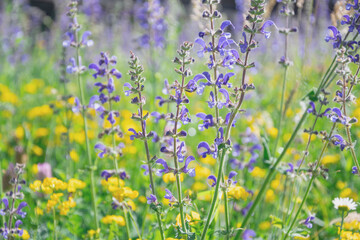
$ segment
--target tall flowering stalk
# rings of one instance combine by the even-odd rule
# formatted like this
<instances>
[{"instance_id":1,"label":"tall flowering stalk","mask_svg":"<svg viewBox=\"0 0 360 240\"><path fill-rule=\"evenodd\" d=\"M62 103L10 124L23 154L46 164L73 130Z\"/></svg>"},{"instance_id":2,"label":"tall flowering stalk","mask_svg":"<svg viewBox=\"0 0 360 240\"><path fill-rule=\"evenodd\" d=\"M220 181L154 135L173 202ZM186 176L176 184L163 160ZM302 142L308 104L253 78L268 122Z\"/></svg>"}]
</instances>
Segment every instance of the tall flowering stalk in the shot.
<instances>
[{"instance_id":1,"label":"tall flowering stalk","mask_svg":"<svg viewBox=\"0 0 360 240\"><path fill-rule=\"evenodd\" d=\"M147 163L141 166L145 171L144 175L149 175L151 195L150 198L156 198L157 194L155 189L154 174L153 166L155 158L151 157L149 147L148 140L152 138L156 138L157 134L151 131L147 134L146 121L150 113L144 114L144 106L146 103L146 98L141 94L144 90L144 83L146 79L142 76L144 70L137 56L136 56L131 52L129 64L130 69L129 74L131 76L131 80L133 84L129 83L125 83L124 86L129 89L125 91L125 95L128 96L131 94L136 95L131 101L132 104L138 105L138 113L134 113L132 116L132 119L139 121L141 126L141 132L136 132L136 130L132 128L128 129L134 134L130 137L133 141L136 137L137 138L143 141L146 153L146 157ZM161 208L157 208L155 203L154 205L152 205L156 207L154 209L156 213L157 219L162 240L164 240L165 236L162 224L161 217Z\"/></svg>"},{"instance_id":2,"label":"tall flowering stalk","mask_svg":"<svg viewBox=\"0 0 360 240\"><path fill-rule=\"evenodd\" d=\"M176 80L173 84L169 86L169 99L165 100L161 97L157 97L161 106L164 102L175 103L176 105L176 112L167 114L168 123L169 125L165 132L165 143L161 148L161 152L173 158L174 167L169 167L167 163L164 159L157 159L156 163L163 166L164 169L158 170L157 174L161 175L164 173L172 173L176 176L177 194L177 199L174 198L170 191L167 194L174 204L172 205L179 208L182 234L192 235L187 228L188 224L185 220L185 207L190 204L190 199L187 197L183 199L180 176L181 172L193 177L195 176L195 168L189 168L189 163L196 159L192 156L185 157L186 150L185 141L181 142L180 139L187 136L187 132L184 130L180 130L181 124L185 125L191 122L189 111L184 104L189 104L189 100L186 95L186 92L193 92L197 89L194 86L194 81L192 80L186 82L186 78L192 74L191 70L188 66L195 60L190 55L190 51L194 45L189 42L184 42L178 51L177 50L179 57L175 57L174 63L181 66L179 68L175 68L175 71L182 77L180 82ZM156 198L149 199L148 203L152 203L157 204ZM184 162L185 160L184 166L180 168L180 163Z\"/></svg>"},{"instance_id":3,"label":"tall flowering stalk","mask_svg":"<svg viewBox=\"0 0 360 240\"><path fill-rule=\"evenodd\" d=\"M284 56L282 56L279 62L283 67L284 69L282 88L281 99L280 104L279 119L277 127L278 131L274 146L274 155L275 153L276 155L278 142L281 136L281 134L284 112L284 102L286 87L288 68L293 63L289 60L288 55L288 36L291 32L295 32L298 30L295 28L289 28L289 24L290 16L292 16L295 14L293 8L294 1L292 0L278 0L282 5L282 7L280 11L280 14L284 15L286 19L286 27L281 29L279 29L279 33L283 34L285 36L284 51Z\"/></svg>"},{"instance_id":4,"label":"tall flowering stalk","mask_svg":"<svg viewBox=\"0 0 360 240\"><path fill-rule=\"evenodd\" d=\"M23 187L21 186L25 184L25 180L21 179L24 172L25 165L17 163L15 167L15 176L11 179L10 183L13 187L12 191L7 192L5 197L1 200L3 207L0 211L0 215L5 216L6 221L4 222L4 226L0 229L0 233L4 239L15 239L20 236L20 237L24 234L24 230L19 227L23 223L19 218L25 218L27 213L22 210L29 205L25 201L19 202L24 199L24 195L21 191Z\"/></svg>"},{"instance_id":5,"label":"tall flowering stalk","mask_svg":"<svg viewBox=\"0 0 360 240\"><path fill-rule=\"evenodd\" d=\"M289 148L293 142L297 134L307 117L309 113L308 108L302 115L293 132L289 140L280 154L270 168L260 189L255 199L253 204L249 210L243 221L241 225L242 228L246 227L253 213L257 207L261 200L274 174L277 167L284 157L286 152ZM355 15L354 17L350 18L349 22L350 26L349 29L344 37L342 37L335 27L328 27L333 33L333 35L329 35L324 39L328 42L332 40L334 48L338 48L343 46L347 49L351 48L347 44L348 42L353 42L357 38L358 34L357 32L351 41L348 41L348 37L350 36L350 33L354 31L355 27L350 27L356 25L357 19L360 17ZM322 78L316 91L312 90L306 95L313 101L317 101L319 96L324 89L330 86L333 81L333 76L338 66L338 64L336 60L338 56L335 56L332 61L330 65ZM308 193L303 197L305 201ZM328 143L325 141L326 146L325 147L326 149ZM329 132L332 134L333 129ZM309 186L312 182L310 179ZM310 103L309 108L312 107ZM238 232L241 233L242 229ZM302 207L303 201L300 207ZM310 190L310 187L307 188ZM335 126L332 127L335 128Z\"/></svg>"},{"instance_id":6,"label":"tall flowering stalk","mask_svg":"<svg viewBox=\"0 0 360 240\"><path fill-rule=\"evenodd\" d=\"M80 26L77 21L78 3L76 0L69 3L69 10L67 14L71 21L67 34L68 40L64 41L63 44L64 47L73 47L76 51L75 58L71 58L70 61L71 65L67 66L67 72L71 74L75 74L77 78L78 85L78 89L80 94L80 100L76 97L77 112L81 112L83 118L84 128L86 143L86 150L87 154L88 166L90 173L91 189L92 199L92 203L94 218L94 224L97 230L99 227L96 204L96 199L95 180L94 173L95 169L93 166L92 156L91 155L90 142L88 134L88 127L86 115L86 108L83 107L85 102L85 98L84 89L82 81L81 74L87 69L81 63L80 48L91 46L93 45L93 41L88 39L92 32L87 31L83 32L82 36L80 41Z\"/></svg>"},{"instance_id":7,"label":"tall flowering stalk","mask_svg":"<svg viewBox=\"0 0 360 240\"><path fill-rule=\"evenodd\" d=\"M249 53L258 46L254 40L255 34L260 33L265 34L266 39L270 36L270 32L265 31L267 27L272 26L274 22L268 21L261 26L262 18L264 11L264 1L252 1L250 10L247 19L250 25L244 25L243 39L238 45L242 54L244 54L244 60L241 60L238 51L229 47L237 44L230 38L231 34L224 31L229 26L233 26L229 20L225 21L221 24L219 30L214 27L214 19L220 18L221 14L212 8L221 1L202 1L209 6L209 10L204 10L203 17L210 19L210 25L211 29L199 33L200 38L195 41L203 47L198 53L200 57L206 52L210 53L208 67L214 71L212 77L208 72L195 76L194 80L206 79L207 83L198 83L198 93L202 93L204 86L212 86L214 91L210 93L209 107L215 107L215 122L212 115L200 114L196 115L203 120L205 128L216 126L217 131L217 135L212 148L207 142L201 142L198 147L199 151L203 157L211 155L215 158L219 158L219 165L217 177L213 176L212 179L215 183L215 189L211 204L202 234L201 239L205 239L210 224L213 218L216 203L218 199L220 184L223 190L225 206L225 220L228 239L230 236L230 226L229 213L227 203L227 192L229 187L226 183L224 178L225 160L227 153L231 146L230 136L232 127L235 126L235 120L239 112L245 97L246 92L255 88L255 86L246 82L246 77L247 69L254 67L255 63L249 63ZM240 86L233 88L229 80L235 73L218 74L218 68L223 67L232 68L235 63L243 68ZM219 117L219 110L224 106L232 110L226 116L224 120ZM210 35L211 41L207 46L202 38L207 35ZM218 100L218 91L223 95L225 102ZM233 102L230 100L230 95L235 97ZM230 93L226 88L232 90ZM216 58L218 53L219 59Z\"/></svg>"},{"instance_id":8,"label":"tall flowering stalk","mask_svg":"<svg viewBox=\"0 0 360 240\"><path fill-rule=\"evenodd\" d=\"M122 137L122 132L120 128L119 121L120 113L116 110L114 108L113 104L120 101L120 96L115 94L115 83L114 79L120 79L123 75L114 67L118 59L114 56L110 57L107 53L101 52L98 64L92 63L88 67L96 72L92 75L96 80L99 76L105 79L105 82L96 82L95 85L98 89L98 95L94 95L90 100L88 107L93 108L98 114L102 120L110 124L104 124L104 128L98 135L99 139L101 139L107 135L111 136L111 143L109 147L103 143L97 143L94 148L98 151L98 155L101 159L107 155L112 157L114 166L114 170L106 170L101 173L101 176L108 180L111 176L115 176L118 182L119 189L113 193L113 205L115 208L120 207L124 212L125 218L125 222L128 238L130 238L130 234L129 223L127 215L129 214L132 219L131 207L124 201L127 196L123 196L120 188L122 184L120 179L126 179L128 177L125 171L120 171L118 165L119 158L122 154L123 143L116 143L116 136ZM139 237L141 240L141 234L134 220L134 225L137 231Z\"/></svg>"}]
</instances>

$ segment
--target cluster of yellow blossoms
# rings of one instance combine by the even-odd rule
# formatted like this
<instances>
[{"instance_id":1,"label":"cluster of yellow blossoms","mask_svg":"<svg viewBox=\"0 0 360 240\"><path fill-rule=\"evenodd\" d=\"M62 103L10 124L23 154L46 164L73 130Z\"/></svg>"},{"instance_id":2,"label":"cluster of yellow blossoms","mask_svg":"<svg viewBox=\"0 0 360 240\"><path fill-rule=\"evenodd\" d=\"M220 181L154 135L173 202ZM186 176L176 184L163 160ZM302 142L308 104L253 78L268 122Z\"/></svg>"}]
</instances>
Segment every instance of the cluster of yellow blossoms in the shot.
<instances>
[{"instance_id":1,"label":"cluster of yellow blossoms","mask_svg":"<svg viewBox=\"0 0 360 240\"><path fill-rule=\"evenodd\" d=\"M67 215L71 208L73 208L77 205L73 198L74 193L78 190L82 189L86 186L85 182L74 178L70 179L67 183L57 178L52 177L50 178L45 178L43 181L37 180L30 184L30 189L35 192L46 194L51 196L47 202L46 207L47 212L51 212L57 205L61 215ZM65 201L61 200L65 193L57 191L67 191L69 196ZM37 207L36 212L41 215L43 211Z\"/></svg>"},{"instance_id":2,"label":"cluster of yellow blossoms","mask_svg":"<svg viewBox=\"0 0 360 240\"><path fill-rule=\"evenodd\" d=\"M127 201L127 204L131 206L134 211L135 209L135 204L129 199L134 199L138 197L139 195L138 191L137 191L125 186L125 182L122 180L116 177L111 177L106 180L105 179L101 180L101 185L112 194L112 195L117 201L122 202Z\"/></svg>"}]
</instances>

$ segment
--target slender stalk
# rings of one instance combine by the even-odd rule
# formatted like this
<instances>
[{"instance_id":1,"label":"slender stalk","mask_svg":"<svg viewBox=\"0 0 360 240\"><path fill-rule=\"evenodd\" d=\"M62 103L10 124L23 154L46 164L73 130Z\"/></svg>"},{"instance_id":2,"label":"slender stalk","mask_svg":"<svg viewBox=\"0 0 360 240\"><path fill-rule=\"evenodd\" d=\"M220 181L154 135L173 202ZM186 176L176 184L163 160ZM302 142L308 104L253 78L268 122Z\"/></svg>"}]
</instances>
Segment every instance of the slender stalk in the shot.
<instances>
[{"instance_id":1,"label":"slender stalk","mask_svg":"<svg viewBox=\"0 0 360 240\"><path fill-rule=\"evenodd\" d=\"M175 166L176 180L178 197L180 214L181 222L182 226L182 230L186 232L185 220L184 209L182 198L181 182L180 178L179 165L176 150L177 152L177 139L178 138L174 137L173 140L173 146L174 164ZM177 107L175 119L175 124L173 132L175 137L176 136L177 135L180 110L180 104L177 104ZM181 100L183 94L185 81L185 76L186 75L182 74L182 80L180 88L180 98ZM182 69L185 69L185 57L183 57L182 60Z\"/></svg>"},{"instance_id":2,"label":"slender stalk","mask_svg":"<svg viewBox=\"0 0 360 240\"><path fill-rule=\"evenodd\" d=\"M291 136L288 142L285 146L282 152L275 162L272 167L270 167L268 174L265 179L259 191L258 195L257 195L251 208L250 208L241 225L243 229L247 224L250 218L261 199L275 171L275 169L284 157L285 153L292 143L306 118L308 114L306 110L302 116ZM330 78L334 72L337 66L336 60L336 56L335 55L331 64L323 77L315 94L315 97L318 97L320 93L322 88L328 83ZM242 229L240 229L237 234L236 237L240 236ZM349 31L345 37L345 39L348 37L349 33ZM355 40L358 35L357 33L354 38Z\"/></svg>"},{"instance_id":3,"label":"slender stalk","mask_svg":"<svg viewBox=\"0 0 360 240\"><path fill-rule=\"evenodd\" d=\"M284 63L284 70L282 87L282 91L280 104L279 119L277 127L278 131L278 133L275 142L273 154L276 155L277 146L281 135L282 126L283 118L284 112L283 114L284 105L284 101L286 88L286 84L288 68L287 62L288 60L288 34L289 33L285 32L285 36ZM290 28L289 27L289 17L287 13L286 18L286 29Z\"/></svg>"},{"instance_id":4,"label":"slender stalk","mask_svg":"<svg viewBox=\"0 0 360 240\"><path fill-rule=\"evenodd\" d=\"M308 155L309 148L311 140L311 138L313 134L316 124L319 118L319 113L320 115L321 111L323 105L321 104L313 124L310 130L308 139L306 147L304 152L300 163L297 170L297 175L299 174L301 167L305 159Z\"/></svg>"},{"instance_id":5,"label":"slender stalk","mask_svg":"<svg viewBox=\"0 0 360 240\"><path fill-rule=\"evenodd\" d=\"M342 238L341 235L343 227L344 219L345 210L342 210L342 218L340 227L339 236L339 240L343 239Z\"/></svg>"},{"instance_id":6,"label":"slender stalk","mask_svg":"<svg viewBox=\"0 0 360 240\"><path fill-rule=\"evenodd\" d=\"M116 154L114 154L113 159L115 170L116 175L118 179L119 188L121 186L120 181L119 173L119 169L117 159L118 155ZM111 124L112 145L112 147L115 151L116 148L115 133L113 124ZM141 235L137 225L131 213L131 210L129 210L129 213L132 220L133 220L134 226L137 232L139 239L141 240ZM113 109L112 104L112 98L110 93L108 93L109 105L109 112L112 112ZM125 206L123 207L125 215L125 219L127 220L127 214L126 207L128 206ZM109 73L107 73L107 79L109 82L110 75L109 77ZM128 223L129 225L128 220L125 227L129 228ZM107 72L109 72L108 65L107 66ZM128 232L128 238L130 238L129 231Z\"/></svg>"},{"instance_id":7,"label":"slender stalk","mask_svg":"<svg viewBox=\"0 0 360 240\"><path fill-rule=\"evenodd\" d=\"M124 217L126 229L127 239L132 239L129 237L131 237L129 225L128 215L126 207L123 208L124 212Z\"/></svg>"},{"instance_id":8,"label":"slender stalk","mask_svg":"<svg viewBox=\"0 0 360 240\"><path fill-rule=\"evenodd\" d=\"M226 188L224 191L223 189L224 198L224 202L225 214L226 230L226 239L229 240L230 238L230 224L229 211L227 197L227 193Z\"/></svg>"},{"instance_id":9,"label":"slender stalk","mask_svg":"<svg viewBox=\"0 0 360 240\"><path fill-rule=\"evenodd\" d=\"M213 50L212 53L214 63L213 74L213 87L214 93L215 103L216 130L217 137L219 133L220 119L219 109L217 104L218 102L218 86L216 85L217 77L217 64L215 50ZM223 192L225 212L225 221L227 233L227 239L229 239L229 231L230 229L229 220L228 199L226 190L224 187ZM214 31L215 29L214 21L213 17L210 17L210 25L211 31ZM213 4L210 4L210 16L214 15L213 14L214 9L213 8ZM215 37L213 34L211 38L212 46L216 46L215 43ZM222 175L221 182L225 182L224 176L224 172Z\"/></svg>"},{"instance_id":10,"label":"slender stalk","mask_svg":"<svg viewBox=\"0 0 360 240\"><path fill-rule=\"evenodd\" d=\"M129 210L129 214L131 219L132 219L134 226L139 238L137 239L142 240L141 234L138 226L132 214L131 210Z\"/></svg>"},{"instance_id":11,"label":"slender stalk","mask_svg":"<svg viewBox=\"0 0 360 240\"><path fill-rule=\"evenodd\" d=\"M222 179L223 173L224 162L226 154L226 151L222 150L220 154L219 153L220 157L219 166L217 178L218 180L215 187L214 194L208 214L206 222L201 236L201 240L204 240L208 229L212 219L214 209L217 201L220 184L220 179ZM231 127L236 116L241 106L245 96L245 91L242 91L237 105L231 115L226 129L225 138L225 143L230 137ZM247 69L244 67L243 69L241 87L245 84L246 73ZM248 61L249 53L251 51L247 51L245 55L244 66L246 66ZM254 34L251 34L249 42L253 42L252 41ZM253 24L253 29L255 28L255 24Z\"/></svg>"},{"instance_id":12,"label":"slender stalk","mask_svg":"<svg viewBox=\"0 0 360 240\"><path fill-rule=\"evenodd\" d=\"M305 194L301 203L296 213L294 218L289 227L289 228L284 237L283 240L285 240L288 236L295 223L297 218L301 211L303 206L306 201L311 188L314 180L315 180L316 176L316 172L318 168L320 165L322 158L329 143L329 141L330 137L325 141L325 142L322 149L316 166L314 170L313 171L312 176L307 187ZM334 123L332 128L331 133L329 136L331 136L333 131L335 128L336 124Z\"/></svg>"},{"instance_id":13,"label":"slender stalk","mask_svg":"<svg viewBox=\"0 0 360 240\"><path fill-rule=\"evenodd\" d=\"M83 107L81 111L83 119L85 136L86 142L86 148L88 163L89 170L90 172L91 190L92 200L92 204L94 215L94 223L97 230L99 226L99 225L97 213L96 198L95 182L94 173L94 169L91 156L90 143L90 141L88 135L88 127L86 115L86 111ZM77 65L79 69L77 73L77 78L78 86L80 93L81 102L82 106L85 102L85 99L83 86L82 81L80 74L80 59L79 46L76 46L76 59ZM76 30L75 37L75 41L78 45L79 35L78 30L77 32Z\"/></svg>"},{"instance_id":14,"label":"slender stalk","mask_svg":"<svg viewBox=\"0 0 360 240\"><path fill-rule=\"evenodd\" d=\"M351 136L350 127L351 126L347 125L345 126L346 130L346 133L348 141L349 145L350 143L350 148L349 148L354 162L359 172L360 168L358 160L354 149ZM350 93L354 85L352 83L351 86L349 89L349 93L347 96L345 93L347 83L346 80L345 76L343 76L343 83L342 90L343 102L342 100L343 113L346 117L347 116L346 105L346 100ZM354 76L353 80L354 82L356 78L359 73L360 68L360 64L357 69L356 73ZM343 68L345 67L344 65Z\"/></svg>"},{"instance_id":15,"label":"slender stalk","mask_svg":"<svg viewBox=\"0 0 360 240\"><path fill-rule=\"evenodd\" d=\"M57 229L56 231L57 226L56 215L56 211L54 207L53 208L53 228L54 226L53 235L53 239L56 240L57 240Z\"/></svg>"},{"instance_id":16,"label":"slender stalk","mask_svg":"<svg viewBox=\"0 0 360 240\"><path fill-rule=\"evenodd\" d=\"M139 95L140 105L139 104L140 112L140 119L142 131L144 138L143 143L144 141L144 145L146 152L147 162L149 174L151 189L152 194L156 196L155 185L153 178L153 170L151 164L151 158L148 143L146 136L147 136L146 125L146 120L143 119L143 104L141 100L143 98L140 90L138 94ZM164 240L165 238L164 230L163 229L161 219L161 215L160 213L156 211L157 221L158 223L161 236L161 239ZM138 89L140 89L140 83L138 83Z\"/></svg>"},{"instance_id":17,"label":"slender stalk","mask_svg":"<svg viewBox=\"0 0 360 240\"><path fill-rule=\"evenodd\" d=\"M290 232L299 214L303 205L303 202L299 207L299 208L291 225L290 226L288 231L287 234ZM343 91L343 95L345 99L350 95L353 87L353 84L349 89L346 95L345 91ZM329 135L329 138L327 139L331 139L331 137L336 125L336 123L334 123ZM359 66L354 76L354 80L356 78L359 73L360 69L360 66ZM313 126L313 130L314 128L317 119L317 117ZM303 156L303 160L305 158L306 152L305 152ZM289 217L289 221L291 219L292 213L291 214ZM308 192L306 192L305 195L307 197ZM300 165L297 172L299 173ZM306 200L304 196L303 201L305 201ZM319 112L319 114L321 110L321 106ZM317 166L315 170L316 171L318 166ZM307 190L309 190L309 185ZM344 108L344 106L341 107ZM319 165L319 164L320 163L316 164ZM312 180L311 183L312 185ZM286 239L285 237L284 239ZM295 206L294 207L295 209Z\"/></svg>"}]
</instances>

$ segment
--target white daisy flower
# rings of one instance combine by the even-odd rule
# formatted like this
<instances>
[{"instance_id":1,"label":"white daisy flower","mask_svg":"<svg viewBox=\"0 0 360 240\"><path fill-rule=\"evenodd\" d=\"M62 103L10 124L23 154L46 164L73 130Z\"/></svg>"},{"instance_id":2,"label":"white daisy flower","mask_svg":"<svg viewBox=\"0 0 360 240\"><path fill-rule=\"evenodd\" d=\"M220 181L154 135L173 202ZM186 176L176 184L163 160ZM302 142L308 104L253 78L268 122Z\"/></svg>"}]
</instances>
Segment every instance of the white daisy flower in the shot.
<instances>
[{"instance_id":1,"label":"white daisy flower","mask_svg":"<svg viewBox=\"0 0 360 240\"><path fill-rule=\"evenodd\" d=\"M342 210L342 211L346 211L355 210L357 206L357 202L356 204L352 199L348 198L335 198L332 202L334 205L335 209Z\"/></svg>"}]
</instances>

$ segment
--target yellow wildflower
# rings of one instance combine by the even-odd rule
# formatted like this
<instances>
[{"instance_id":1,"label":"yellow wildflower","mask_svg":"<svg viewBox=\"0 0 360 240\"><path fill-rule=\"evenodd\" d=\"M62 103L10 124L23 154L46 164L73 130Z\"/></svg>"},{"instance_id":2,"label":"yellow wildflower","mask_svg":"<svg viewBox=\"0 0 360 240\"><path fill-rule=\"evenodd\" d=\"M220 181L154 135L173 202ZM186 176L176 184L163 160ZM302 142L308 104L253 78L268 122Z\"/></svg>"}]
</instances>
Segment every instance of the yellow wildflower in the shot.
<instances>
[{"instance_id":1,"label":"yellow wildflower","mask_svg":"<svg viewBox=\"0 0 360 240\"><path fill-rule=\"evenodd\" d=\"M233 186L229 188L228 196L231 198L237 199L237 200L241 199L246 200L248 198L249 194L243 187L239 186Z\"/></svg>"},{"instance_id":2,"label":"yellow wildflower","mask_svg":"<svg viewBox=\"0 0 360 240\"><path fill-rule=\"evenodd\" d=\"M121 226L125 226L125 221L123 217L121 216L112 215L108 215L104 217L101 220L102 223L107 224L112 224L114 221L117 225Z\"/></svg>"},{"instance_id":3,"label":"yellow wildflower","mask_svg":"<svg viewBox=\"0 0 360 240\"><path fill-rule=\"evenodd\" d=\"M265 197L265 201L268 202L273 202L275 199L275 194L273 190L272 189L268 189L270 190L267 190Z\"/></svg>"},{"instance_id":4,"label":"yellow wildflower","mask_svg":"<svg viewBox=\"0 0 360 240\"><path fill-rule=\"evenodd\" d=\"M172 182L176 182L176 175L175 177L174 173L170 172L172 173L167 173L162 176L164 177L162 177L164 182L167 183ZM183 174L180 174L180 180L182 183L183 179Z\"/></svg>"},{"instance_id":5,"label":"yellow wildflower","mask_svg":"<svg viewBox=\"0 0 360 240\"><path fill-rule=\"evenodd\" d=\"M60 204L60 197L64 196L63 195L63 193L55 193L51 195L49 200L48 200L46 208L47 208L47 212L50 212L59 202Z\"/></svg>"},{"instance_id":6,"label":"yellow wildflower","mask_svg":"<svg viewBox=\"0 0 360 240\"><path fill-rule=\"evenodd\" d=\"M49 105L44 105L42 106L34 107L28 111L27 116L29 119L33 119L37 117L49 116L50 115L54 112L53 111L50 107Z\"/></svg>"},{"instance_id":7,"label":"yellow wildflower","mask_svg":"<svg viewBox=\"0 0 360 240\"><path fill-rule=\"evenodd\" d=\"M338 154L334 155L328 155L324 156L322 160L322 164L326 165L335 164L338 162L339 162L340 158L340 155Z\"/></svg>"},{"instance_id":8,"label":"yellow wildflower","mask_svg":"<svg viewBox=\"0 0 360 240\"><path fill-rule=\"evenodd\" d=\"M259 225L259 229L263 231L267 231L266 230L270 229L271 225L272 224L268 221L263 221L265 222L261 222Z\"/></svg>"},{"instance_id":9,"label":"yellow wildflower","mask_svg":"<svg viewBox=\"0 0 360 240\"><path fill-rule=\"evenodd\" d=\"M44 137L48 135L49 134L49 130L46 128L38 128L35 132L35 137L38 138Z\"/></svg>"},{"instance_id":10,"label":"yellow wildflower","mask_svg":"<svg viewBox=\"0 0 360 240\"><path fill-rule=\"evenodd\" d=\"M15 130L15 137L20 140L23 139L23 138L25 134L24 128L22 126L18 126Z\"/></svg>"},{"instance_id":11,"label":"yellow wildflower","mask_svg":"<svg viewBox=\"0 0 360 240\"><path fill-rule=\"evenodd\" d=\"M40 192L41 188L41 184L42 184L40 180L38 180L34 181L34 182L29 185L31 186L29 186L32 191L36 192Z\"/></svg>"},{"instance_id":12,"label":"yellow wildflower","mask_svg":"<svg viewBox=\"0 0 360 240\"><path fill-rule=\"evenodd\" d=\"M38 156L42 156L43 154L43 149L40 147L36 145L33 145L32 150L33 153Z\"/></svg>"},{"instance_id":13,"label":"yellow wildflower","mask_svg":"<svg viewBox=\"0 0 360 240\"><path fill-rule=\"evenodd\" d=\"M85 188L86 185L85 182L82 181L77 179L72 178L68 181L67 188L67 189L69 193L73 193L76 192L77 189L81 189Z\"/></svg>"},{"instance_id":14,"label":"yellow wildflower","mask_svg":"<svg viewBox=\"0 0 360 240\"><path fill-rule=\"evenodd\" d=\"M79 162L79 156L75 150L73 149L72 149L69 154L71 159L75 162Z\"/></svg>"},{"instance_id":15,"label":"yellow wildflower","mask_svg":"<svg viewBox=\"0 0 360 240\"><path fill-rule=\"evenodd\" d=\"M43 215L44 213L44 212L41 208L37 207L35 209L35 214L38 215Z\"/></svg>"},{"instance_id":16,"label":"yellow wildflower","mask_svg":"<svg viewBox=\"0 0 360 240\"><path fill-rule=\"evenodd\" d=\"M268 128L267 131L267 133L271 136L269 137L276 138L278 134L278 129L274 127L270 127L272 128Z\"/></svg>"},{"instance_id":17,"label":"yellow wildflower","mask_svg":"<svg viewBox=\"0 0 360 240\"><path fill-rule=\"evenodd\" d=\"M264 169L258 168L260 167L255 167L251 173L251 174L253 177L264 178L266 175L266 170Z\"/></svg>"},{"instance_id":18,"label":"yellow wildflower","mask_svg":"<svg viewBox=\"0 0 360 240\"><path fill-rule=\"evenodd\" d=\"M71 208L74 208L76 206L76 202L74 201L72 197L68 197L70 198L68 200L61 203L60 204L58 207L60 211L60 215L67 215Z\"/></svg>"}]
</instances>

